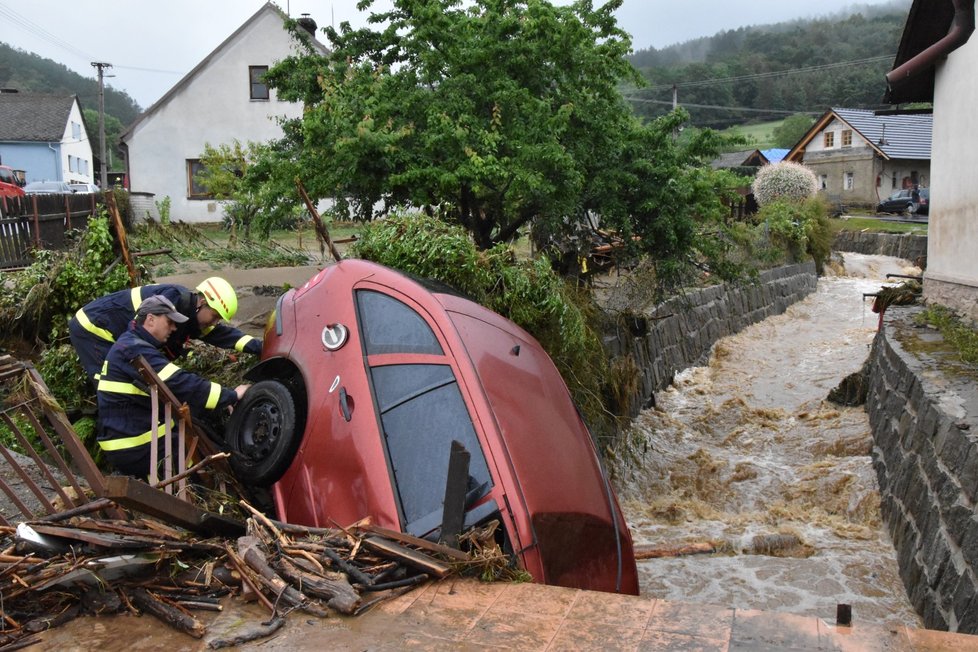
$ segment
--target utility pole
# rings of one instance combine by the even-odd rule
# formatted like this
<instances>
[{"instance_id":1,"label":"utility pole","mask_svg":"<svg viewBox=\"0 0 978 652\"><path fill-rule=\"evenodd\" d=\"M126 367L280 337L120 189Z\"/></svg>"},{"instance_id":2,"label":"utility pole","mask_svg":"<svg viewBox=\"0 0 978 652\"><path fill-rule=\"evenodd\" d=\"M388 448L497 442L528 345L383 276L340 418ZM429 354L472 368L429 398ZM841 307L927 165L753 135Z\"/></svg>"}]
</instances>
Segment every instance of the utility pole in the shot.
<instances>
[{"instance_id":1,"label":"utility pole","mask_svg":"<svg viewBox=\"0 0 978 652\"><path fill-rule=\"evenodd\" d=\"M98 69L98 112L99 118L98 123L100 155L100 186L103 191L108 187L105 136L104 103L104 69L113 67L110 63L100 62L93 62L90 64Z\"/></svg>"}]
</instances>

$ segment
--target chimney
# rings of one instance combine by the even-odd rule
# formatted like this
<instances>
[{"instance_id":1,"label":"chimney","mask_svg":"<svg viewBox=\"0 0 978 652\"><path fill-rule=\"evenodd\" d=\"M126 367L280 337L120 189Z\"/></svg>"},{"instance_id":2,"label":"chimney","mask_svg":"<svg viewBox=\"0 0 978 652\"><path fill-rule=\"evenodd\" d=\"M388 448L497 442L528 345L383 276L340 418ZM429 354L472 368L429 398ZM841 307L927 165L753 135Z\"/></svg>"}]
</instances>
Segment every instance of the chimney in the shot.
<instances>
[{"instance_id":1,"label":"chimney","mask_svg":"<svg viewBox=\"0 0 978 652\"><path fill-rule=\"evenodd\" d=\"M303 13L299 19L297 19L297 23L307 31L312 37L316 37L317 24L308 13Z\"/></svg>"}]
</instances>

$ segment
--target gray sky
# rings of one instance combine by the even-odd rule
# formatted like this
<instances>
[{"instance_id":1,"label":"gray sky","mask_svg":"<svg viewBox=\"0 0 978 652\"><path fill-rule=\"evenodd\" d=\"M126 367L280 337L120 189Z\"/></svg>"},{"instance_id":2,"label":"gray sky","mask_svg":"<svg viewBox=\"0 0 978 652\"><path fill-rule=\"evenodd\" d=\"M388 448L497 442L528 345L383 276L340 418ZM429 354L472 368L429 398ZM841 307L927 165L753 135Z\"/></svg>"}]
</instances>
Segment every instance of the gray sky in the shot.
<instances>
[{"instance_id":1,"label":"gray sky","mask_svg":"<svg viewBox=\"0 0 978 652\"><path fill-rule=\"evenodd\" d=\"M0 0L0 41L59 62L87 77L96 77L91 61L113 63L108 84L129 93L144 109L154 102L264 4L262 0L19 0ZM616 14L620 25L632 35L634 49L657 48L737 27L773 23L799 18L819 17L862 6L897 3L909 9L910 0L821 0L816 3L803 0L626 0ZM348 21L357 26L366 25L366 15L356 11L357 0L277 0L277 4L295 16L308 12L321 26ZM389 7L390 0L374 0L377 8ZM571 0L557 0L557 4L569 4Z\"/></svg>"}]
</instances>

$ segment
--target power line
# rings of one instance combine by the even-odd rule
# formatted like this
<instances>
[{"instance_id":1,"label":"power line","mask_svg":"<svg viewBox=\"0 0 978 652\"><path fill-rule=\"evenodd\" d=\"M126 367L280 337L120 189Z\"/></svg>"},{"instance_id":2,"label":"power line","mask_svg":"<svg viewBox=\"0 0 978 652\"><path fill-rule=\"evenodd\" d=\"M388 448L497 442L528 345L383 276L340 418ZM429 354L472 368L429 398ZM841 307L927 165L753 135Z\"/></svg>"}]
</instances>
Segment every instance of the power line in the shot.
<instances>
[{"instance_id":1,"label":"power line","mask_svg":"<svg viewBox=\"0 0 978 652\"><path fill-rule=\"evenodd\" d=\"M71 45L64 40L52 34L39 25L14 11L4 4L0 2L0 16L5 17L13 23L36 37L64 50L81 59L89 61L99 58Z\"/></svg>"},{"instance_id":2,"label":"power line","mask_svg":"<svg viewBox=\"0 0 978 652\"><path fill-rule=\"evenodd\" d=\"M688 88L742 81L746 81L813 72L817 72L858 65L863 65L893 60L896 55L882 55L878 56L849 61L823 64L801 68L790 69L779 71L770 71L730 77L706 79L697 81L681 82L674 84L661 84L640 89L644 91L671 90L674 85L678 88Z\"/></svg>"},{"instance_id":3,"label":"power line","mask_svg":"<svg viewBox=\"0 0 978 652\"><path fill-rule=\"evenodd\" d=\"M825 112L780 110L774 109L765 109L746 107L737 107L689 103L680 102L678 106L705 109L746 112L752 112L768 114L782 114L786 115L803 114L817 116ZM634 97L626 97L630 102L661 104L672 106L672 100L657 100Z\"/></svg>"}]
</instances>

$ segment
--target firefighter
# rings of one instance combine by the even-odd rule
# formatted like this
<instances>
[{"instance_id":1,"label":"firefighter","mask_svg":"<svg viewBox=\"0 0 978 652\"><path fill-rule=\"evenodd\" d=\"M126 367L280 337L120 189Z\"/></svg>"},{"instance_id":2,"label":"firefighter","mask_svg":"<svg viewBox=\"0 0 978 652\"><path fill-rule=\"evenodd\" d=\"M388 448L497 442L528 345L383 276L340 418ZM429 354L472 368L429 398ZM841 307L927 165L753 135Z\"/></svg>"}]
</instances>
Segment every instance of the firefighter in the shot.
<instances>
[{"instance_id":1,"label":"firefighter","mask_svg":"<svg viewBox=\"0 0 978 652\"><path fill-rule=\"evenodd\" d=\"M132 362L142 355L179 401L186 403L193 412L227 410L239 401L249 386L241 384L233 390L186 371L171 362L160 349L181 324L188 323L188 317L177 311L173 303L165 295L151 295L139 304L134 321L110 348L100 374L97 389L98 408L100 417L98 443L106 458L117 471L145 480L150 473L151 435L153 426L162 434L164 409L158 409L160 422L151 425L152 407L148 387Z\"/></svg>"},{"instance_id":2,"label":"firefighter","mask_svg":"<svg viewBox=\"0 0 978 652\"><path fill-rule=\"evenodd\" d=\"M262 341L224 323L232 319L237 310L237 298L233 287L221 277L210 277L198 285L194 291L179 285L166 284L148 285L116 292L92 301L79 310L69 322L69 336L88 378L97 386L97 378L109 349L118 337L126 331L140 303L149 296L160 295L167 297L176 307L177 312L188 318L179 324L160 350L171 361L183 354L184 346L189 339L199 339L214 346L261 355Z\"/></svg>"}]
</instances>

